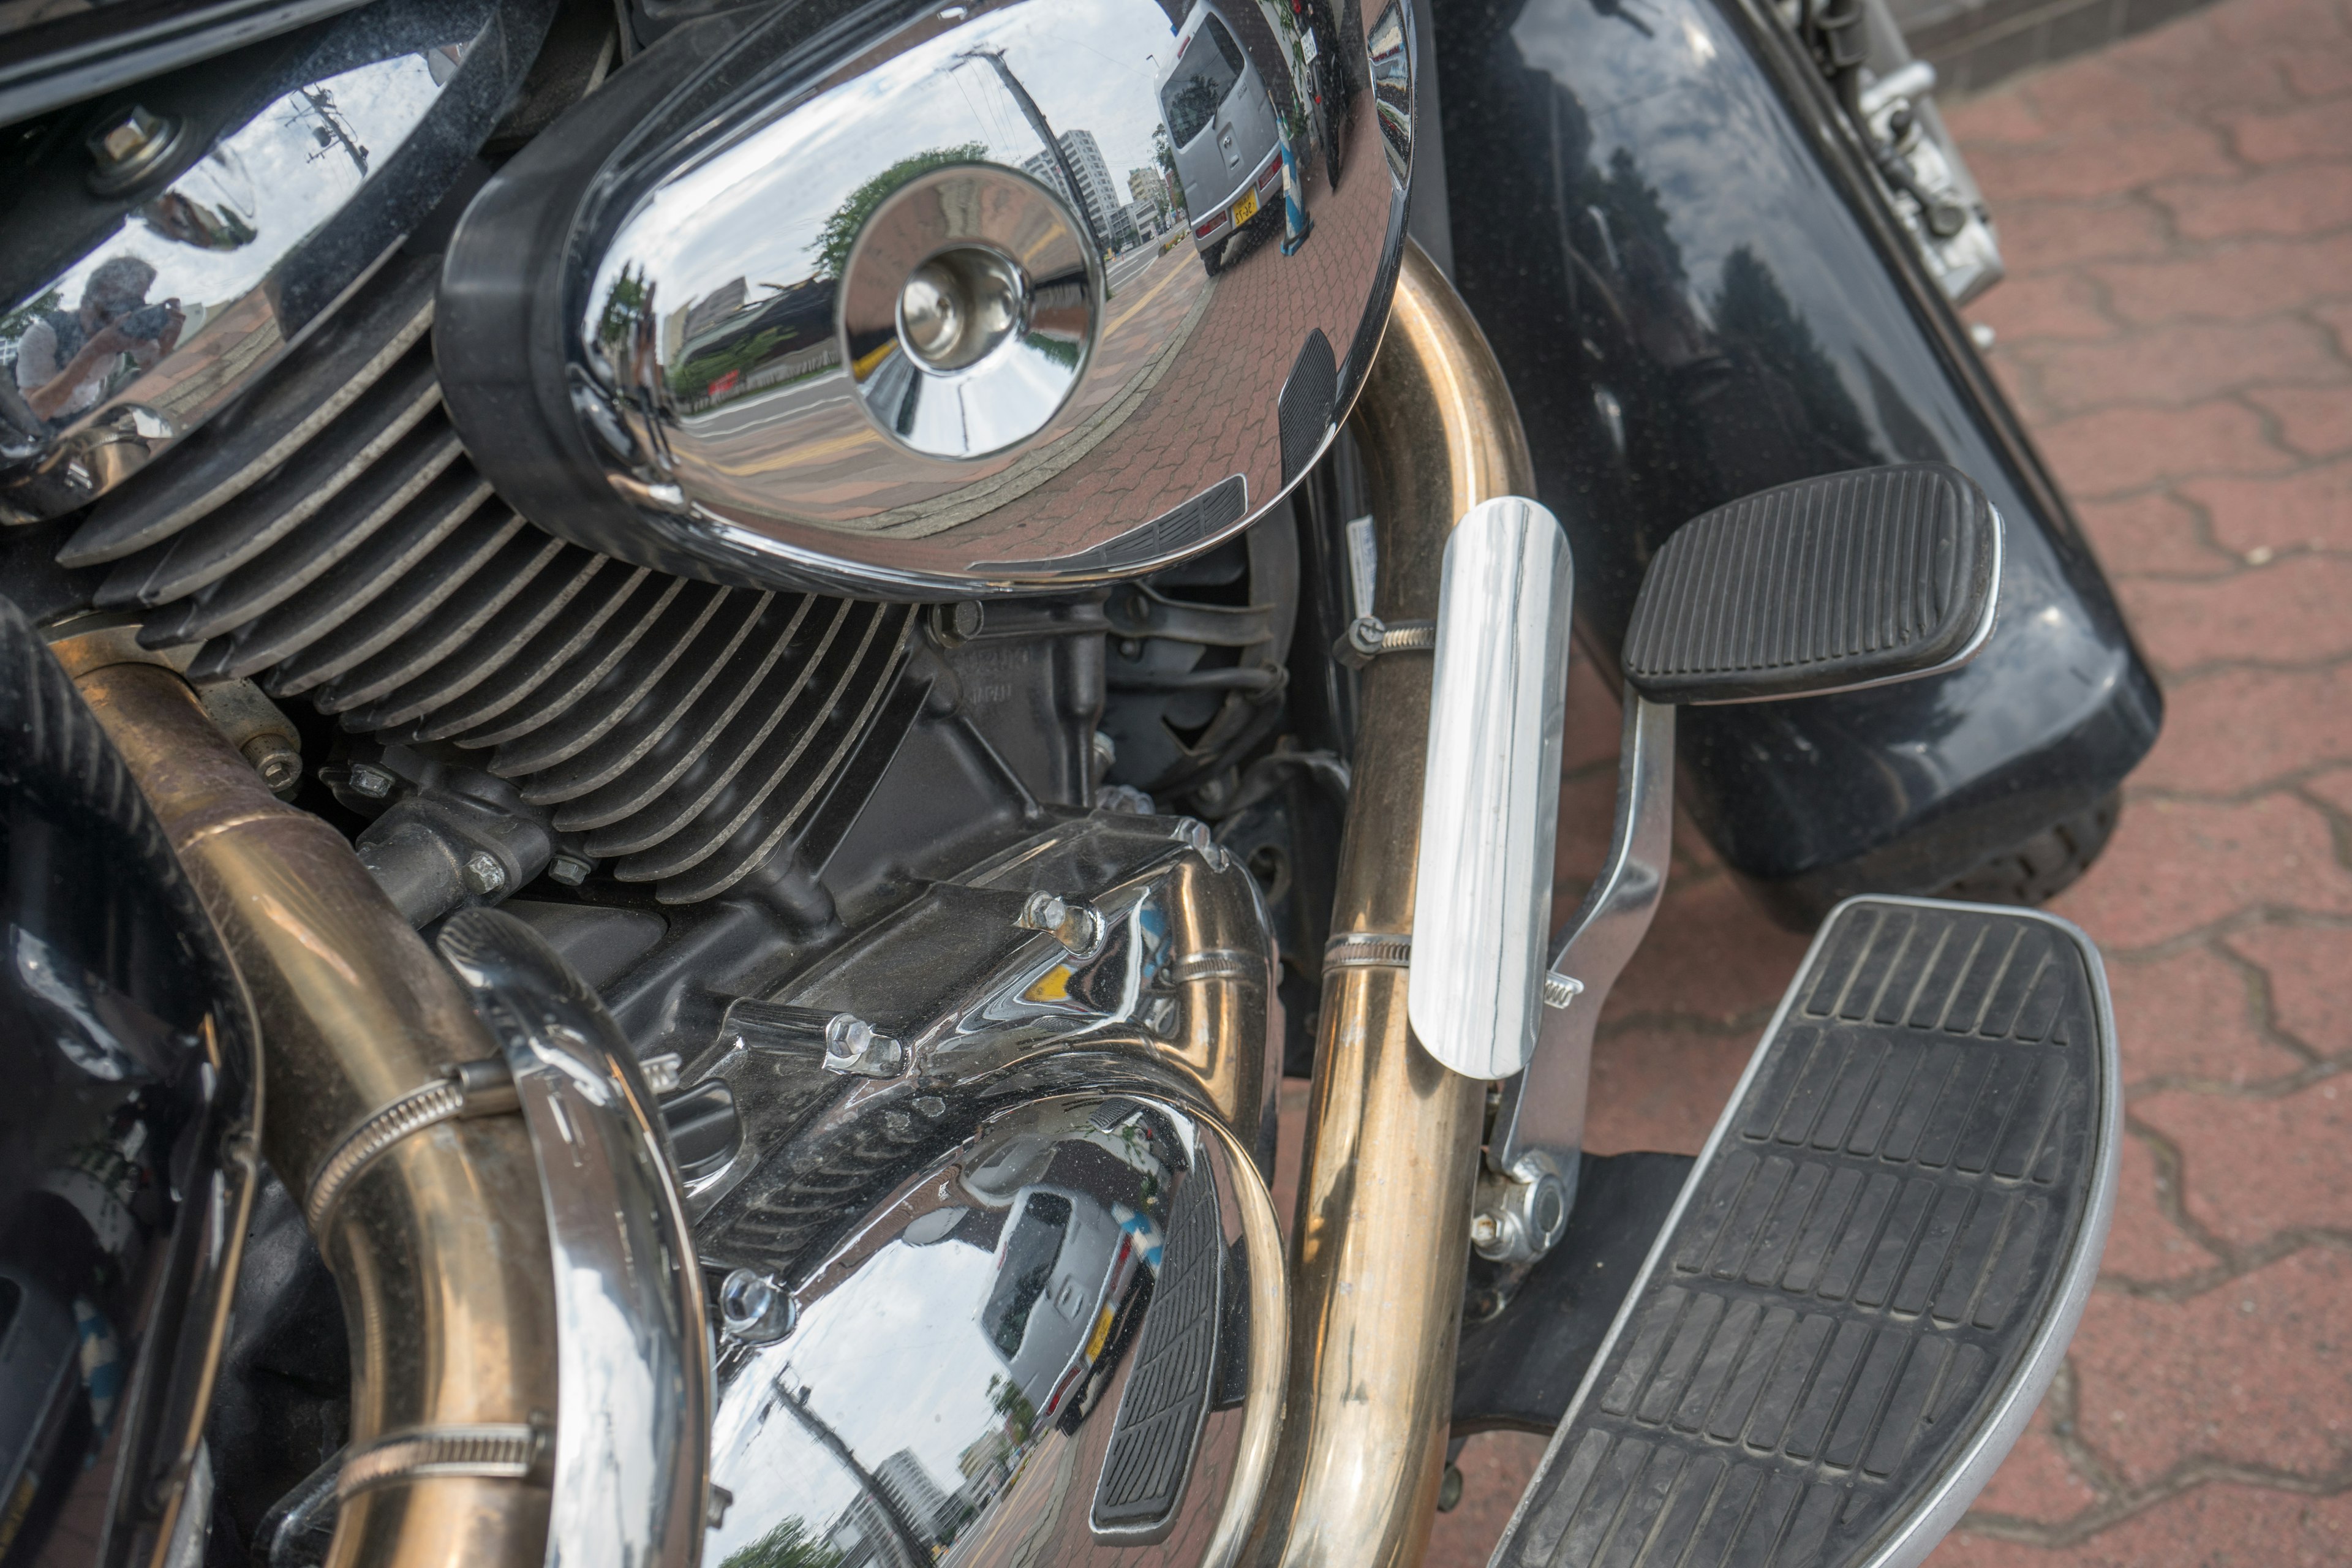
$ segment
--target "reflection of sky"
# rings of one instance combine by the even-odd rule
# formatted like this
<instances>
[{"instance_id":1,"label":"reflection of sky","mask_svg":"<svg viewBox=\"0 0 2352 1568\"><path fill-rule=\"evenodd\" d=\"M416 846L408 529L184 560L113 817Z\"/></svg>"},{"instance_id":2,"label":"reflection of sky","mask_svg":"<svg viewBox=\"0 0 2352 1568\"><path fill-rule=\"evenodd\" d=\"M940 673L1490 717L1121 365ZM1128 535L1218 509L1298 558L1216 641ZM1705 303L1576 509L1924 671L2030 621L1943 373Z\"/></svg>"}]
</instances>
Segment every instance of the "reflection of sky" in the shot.
<instances>
[{"instance_id":1,"label":"reflection of sky","mask_svg":"<svg viewBox=\"0 0 2352 1568\"><path fill-rule=\"evenodd\" d=\"M134 217L64 274L62 308L79 307L84 279L103 262L125 255L143 258L158 269L150 302L177 297L184 307L224 305L249 290L290 247L337 211L363 183L357 168L339 142L320 149L313 133L320 121L299 91L278 100L226 141L227 172L215 172L211 159L198 164L171 187L211 206L243 197L251 209L239 213L258 231L259 238L232 251L207 250L165 237ZM372 63L328 79L321 84L359 144L368 149L370 170L380 170L439 94L423 55L413 54Z\"/></svg>"},{"instance_id":2,"label":"reflection of sky","mask_svg":"<svg viewBox=\"0 0 2352 1568\"><path fill-rule=\"evenodd\" d=\"M780 1374L789 1386L814 1385L810 1409L835 1431L869 1472L898 1449L909 1448L943 1491L953 1491L963 1480L958 1462L965 1448L1000 1423L989 1398L989 1381L1006 1370L977 1325L977 1309L992 1282L992 1254L971 1246L947 1241L921 1248L893 1241L860 1268L853 1284L810 1306L792 1336L761 1354L734 1384L714 1436L714 1479L732 1490L738 1500L705 1544L704 1562L716 1564L797 1513L820 1535L857 1493L855 1481L788 1411L772 1409L752 1442L740 1430ZM756 1469L742 1457L760 1455Z\"/></svg>"},{"instance_id":3,"label":"reflection of sky","mask_svg":"<svg viewBox=\"0 0 2352 1568\"><path fill-rule=\"evenodd\" d=\"M656 313L664 316L740 277L752 285L796 283L812 274L814 238L824 221L866 179L901 159L934 148L980 142L992 159L1015 166L1045 149L1018 104L986 61L954 62L956 54L979 47L999 48L1057 134L1083 129L1093 133L1118 195L1126 200L1129 170L1154 165L1152 133L1160 122L1153 55L1165 64L1174 39L1164 13L1153 0L1034 0L957 26L799 108L785 119L663 186L635 216L591 293L600 302L621 265L643 266L658 283ZM789 184L773 178L778 168L794 172Z\"/></svg>"},{"instance_id":4,"label":"reflection of sky","mask_svg":"<svg viewBox=\"0 0 2352 1568\"><path fill-rule=\"evenodd\" d=\"M1590 16L1561 18L1556 7L1530 7L1510 34L1527 64L1567 82L1607 82L1607 92L1580 97L1595 139L1588 162L1605 169L1616 146L1629 149L1643 179L1659 191L1676 220L1673 234L1685 263L1691 304L1704 321L1727 255L1745 246L1764 264L1837 366L1848 392L1889 455L1902 447L1886 428L1877 401L1851 368L1863 361L1891 366L1916 359L1916 337L1893 342L1879 333L1880 314L1847 309L1821 235L1788 221L1789 169L1812 167L1813 153L1800 144L1777 101L1752 88L1756 77L1706 69L1718 54L1738 56L1744 47L1709 6L1646 9L1655 35L1647 38L1620 23L1595 25ZM1931 405L1947 425L1937 433L1949 450L1965 450L1977 434L1954 423L1964 405L1946 398ZM1607 53L1606 68L1597 69L1591 55L1597 44ZM1874 255L1849 258L1855 266L1879 267ZM1660 12L1680 14L1673 25L1659 25Z\"/></svg>"}]
</instances>

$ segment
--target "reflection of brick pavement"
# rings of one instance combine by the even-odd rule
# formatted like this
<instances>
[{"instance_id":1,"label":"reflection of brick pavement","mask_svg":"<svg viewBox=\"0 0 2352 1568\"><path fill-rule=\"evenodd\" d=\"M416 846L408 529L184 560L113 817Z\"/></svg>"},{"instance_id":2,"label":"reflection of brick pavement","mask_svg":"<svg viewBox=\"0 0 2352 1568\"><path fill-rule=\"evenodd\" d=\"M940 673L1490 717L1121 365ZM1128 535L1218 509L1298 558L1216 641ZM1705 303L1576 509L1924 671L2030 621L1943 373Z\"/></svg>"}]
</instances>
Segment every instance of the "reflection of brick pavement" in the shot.
<instances>
[{"instance_id":1,"label":"reflection of brick pavement","mask_svg":"<svg viewBox=\"0 0 2352 1568\"><path fill-rule=\"evenodd\" d=\"M1316 230L1296 254L1286 258L1271 237L1227 265L1187 348L1188 362L1204 368L1171 375L1120 429L1117 459L1077 468L1034 491L1022 509L1025 527L973 536L991 556L1019 557L1029 540L1068 519L1119 515L1137 524L1222 476L1200 471L1201 450L1236 454L1235 468L1249 474L1253 503L1261 505L1280 479L1276 398L1310 327L1322 329L1337 359L1347 354L1389 214L1390 179L1369 93L1359 99L1339 189L1329 190L1318 163L1307 191ZM1195 267L1187 243L1171 256ZM1133 502L1138 494L1161 498L1148 508Z\"/></svg>"},{"instance_id":2,"label":"reflection of brick pavement","mask_svg":"<svg viewBox=\"0 0 2352 1568\"><path fill-rule=\"evenodd\" d=\"M1950 116L1995 208L2012 276L1969 312L2000 331L1993 363L2076 502L2168 688L2168 721L2104 861L2053 907L2087 928L2108 955L2130 1094L2123 1194L2101 1278L2060 1381L1935 1568L2191 1568L2352 1563L2352 15L2326 0L2222 0L2211 9L1959 106ZM1688 835L1664 910L1603 1017L1593 1088L1595 1147L1696 1149L1804 945L1764 924ZM1465 1450L1465 1501L1438 1521L1431 1564L1483 1564L1541 1448L1538 1439L1489 1436ZM1579 685L1562 867L1591 865L1612 786L1613 707L1596 684Z\"/></svg>"}]
</instances>

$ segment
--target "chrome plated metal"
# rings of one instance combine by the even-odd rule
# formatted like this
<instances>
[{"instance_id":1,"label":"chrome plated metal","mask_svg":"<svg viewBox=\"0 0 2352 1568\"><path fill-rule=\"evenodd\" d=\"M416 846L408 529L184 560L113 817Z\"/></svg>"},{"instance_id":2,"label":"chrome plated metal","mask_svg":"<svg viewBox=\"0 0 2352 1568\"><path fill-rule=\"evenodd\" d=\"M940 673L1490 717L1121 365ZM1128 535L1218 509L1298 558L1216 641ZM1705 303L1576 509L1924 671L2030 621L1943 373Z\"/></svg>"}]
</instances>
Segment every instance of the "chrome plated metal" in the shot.
<instances>
[{"instance_id":1,"label":"chrome plated metal","mask_svg":"<svg viewBox=\"0 0 2352 1568\"><path fill-rule=\"evenodd\" d=\"M731 1339L747 1343L769 1343L787 1335L797 1321L797 1308L787 1283L768 1271L751 1268L739 1268L730 1271L721 1283L719 1293L721 1331Z\"/></svg>"},{"instance_id":2,"label":"chrome plated metal","mask_svg":"<svg viewBox=\"0 0 2352 1568\"><path fill-rule=\"evenodd\" d=\"M792 1269L810 1238L843 1217L836 1203L782 1225L762 1172L781 1165L809 1170L848 1156L877 1116L929 1126L1006 1081L1102 1092L1132 1087L1215 1116L1253 1151L1267 1138L1279 1063L1266 1047L1273 1026L1275 958L1261 900L1248 871L1228 858L1215 867L1173 832L1171 819L1100 813L1055 826L931 889L793 980L778 997L731 1003L717 1038L680 1076L687 1089L715 1079L728 1086L744 1130L738 1152L688 1186L705 1255L717 1264ZM830 1021L847 1016L898 1043L900 1065L887 1077L837 1076L821 1049ZM1076 952L1053 929L1026 929L1016 918L1043 890L1082 889L1099 935Z\"/></svg>"},{"instance_id":3,"label":"chrome plated metal","mask_svg":"<svg viewBox=\"0 0 2352 1568\"><path fill-rule=\"evenodd\" d=\"M1026 174L983 165L960 165L921 175L889 196L865 223L844 269L839 298L841 348L856 396L882 433L911 452L938 458L983 458L1024 443L1048 423L1077 387L1095 343L1103 305L1101 263L1080 222L1053 191Z\"/></svg>"},{"instance_id":4,"label":"chrome plated metal","mask_svg":"<svg viewBox=\"0 0 2352 1568\"><path fill-rule=\"evenodd\" d=\"M701 1552L711 1399L700 1277L656 1110L625 1039L590 988L530 925L499 911L475 908L448 918L436 942L503 1052L532 1139L554 1264L555 1353L560 1375L545 1563L554 1568L694 1568Z\"/></svg>"},{"instance_id":5,"label":"chrome plated metal","mask_svg":"<svg viewBox=\"0 0 2352 1568\"><path fill-rule=\"evenodd\" d=\"M1534 1055L1543 1002L1572 606L1572 569L1566 537L1548 509L1517 496L1482 501L1454 526L1444 549L1414 889L1414 955L1408 1005L1416 1037L1436 1059L1470 1077L1495 1080L1521 1072Z\"/></svg>"},{"instance_id":6,"label":"chrome plated metal","mask_svg":"<svg viewBox=\"0 0 2352 1568\"><path fill-rule=\"evenodd\" d=\"M1927 208L1890 184L1885 169L1875 171L1889 205L1920 254L1939 289L1957 306L1969 302L2006 276L1991 213L1932 96L1937 76L1931 63L1913 58L1886 0L1862 0L1868 81L1857 98L1866 134L1900 163L1900 171L1927 199Z\"/></svg>"},{"instance_id":7,"label":"chrome plated metal","mask_svg":"<svg viewBox=\"0 0 2352 1568\"><path fill-rule=\"evenodd\" d=\"M1165 1543L1150 1560L1223 1568L1238 1559L1263 1491L1277 1426L1286 1327L1279 1237L1263 1183L1247 1152L1210 1117L1155 1096L1075 1093L1029 1099L1024 1092L981 1100L979 1113L920 1118L898 1137L901 1161L873 1173L835 1239L788 1270L799 1318L788 1339L726 1347L713 1447L714 1488L733 1499L709 1531L711 1560L841 1557L903 1568L943 1561L973 1564L1128 1563L1139 1546ZM829 1180L780 1163L753 1177L783 1195Z\"/></svg>"},{"instance_id":8,"label":"chrome plated metal","mask_svg":"<svg viewBox=\"0 0 2352 1568\"><path fill-rule=\"evenodd\" d=\"M1569 1005L1543 1007L1538 1044L1525 1071L1506 1084L1488 1142L1487 1166L1496 1176L1517 1177L1528 1156L1540 1156L1563 1175L1571 1203L1582 1139L1594 1026L1612 986L1646 932L1664 887L1672 848L1675 709L1643 700L1629 689L1620 754L1619 783L1608 858L1577 910L1552 942L1548 975L1575 984Z\"/></svg>"},{"instance_id":9,"label":"chrome plated metal","mask_svg":"<svg viewBox=\"0 0 2352 1568\"><path fill-rule=\"evenodd\" d=\"M953 597L1108 580L1159 567L1229 537L1276 500L1325 447L1361 383L1381 332L1402 231L1405 161L1412 55L1396 11L1137 0L1015 0L836 27L803 6L765 14L710 68L680 77L666 113L646 126L589 99L566 125L509 162L470 209L448 253L436 349L448 408L471 453L504 497L542 527L624 559L733 583L835 588L883 598ZM1255 202L1249 236L1202 248L1140 245L1127 210L1130 189L1163 188L1244 109L1286 150L1308 230L1282 245L1281 157L1264 196L1179 180L1200 237ZM1228 47L1248 68L1202 85L1190 68Z\"/></svg>"},{"instance_id":10,"label":"chrome plated metal","mask_svg":"<svg viewBox=\"0 0 2352 1568\"><path fill-rule=\"evenodd\" d=\"M1293 1352L1279 1460L1255 1552L1262 1563L1377 1568L1417 1563L1425 1550L1441 1486L1485 1095L1483 1084L1442 1066L1412 1038L1403 970L1386 964L1327 966L1293 1245ZM1381 353L1352 417L1378 531L1377 612L1389 620L1434 617L1444 535L1480 501L1528 492L1530 463L1508 389L1475 325L1428 257L1409 245ZM1360 728L1331 926L1336 936L1411 936L1432 661L1381 658L1363 673Z\"/></svg>"},{"instance_id":11,"label":"chrome plated metal","mask_svg":"<svg viewBox=\"0 0 2352 1568\"><path fill-rule=\"evenodd\" d=\"M1529 1264L1544 1256L1565 1230L1572 1198L1572 1187L1548 1155L1534 1153L1520 1157L1512 1174L1482 1173L1470 1233L1473 1249L1488 1260L1514 1264Z\"/></svg>"},{"instance_id":12,"label":"chrome plated metal","mask_svg":"<svg viewBox=\"0 0 2352 1568\"><path fill-rule=\"evenodd\" d=\"M221 133L189 163L188 130L159 113L107 126L94 148L100 187L133 192L141 182L185 165L25 299L7 300L0 371L0 522L52 518L103 496L236 398L375 267L440 197L501 111L509 82L534 53L551 8L538 0L502 5L488 0L394 0L331 26L288 89Z\"/></svg>"}]
</instances>

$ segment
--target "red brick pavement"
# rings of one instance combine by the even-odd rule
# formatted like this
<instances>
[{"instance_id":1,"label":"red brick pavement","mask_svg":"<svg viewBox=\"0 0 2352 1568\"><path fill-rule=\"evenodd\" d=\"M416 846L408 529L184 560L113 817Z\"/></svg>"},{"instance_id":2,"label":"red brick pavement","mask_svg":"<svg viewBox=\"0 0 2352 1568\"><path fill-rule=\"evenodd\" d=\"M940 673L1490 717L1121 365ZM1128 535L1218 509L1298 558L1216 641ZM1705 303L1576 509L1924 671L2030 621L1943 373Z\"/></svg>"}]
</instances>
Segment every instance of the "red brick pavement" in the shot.
<instances>
[{"instance_id":1,"label":"red brick pavement","mask_svg":"<svg viewBox=\"0 0 2352 1568\"><path fill-rule=\"evenodd\" d=\"M2101 865L2053 906L2101 942L2114 984L2129 1094L2122 1195L2103 1273L2065 1367L2028 1433L1934 1568L2207 1568L2352 1563L2352 6L2326 0L2223 0L2173 25L1947 110L1995 209L2011 276L1969 312L2000 333L1991 362L2071 492L2168 689L2165 736L2128 786L2123 824ZM1594 1068L1592 1146L1696 1150L1804 946L1762 921L1687 833L1664 908L1604 1015ZM1490 1435L1466 1447L1463 1505L1439 1519L1429 1563L1449 1568L1483 1563L1543 1447L1538 1439ZM1611 780L1614 708L1597 684L1579 684L1562 855L1564 892L1591 862Z\"/></svg>"}]
</instances>

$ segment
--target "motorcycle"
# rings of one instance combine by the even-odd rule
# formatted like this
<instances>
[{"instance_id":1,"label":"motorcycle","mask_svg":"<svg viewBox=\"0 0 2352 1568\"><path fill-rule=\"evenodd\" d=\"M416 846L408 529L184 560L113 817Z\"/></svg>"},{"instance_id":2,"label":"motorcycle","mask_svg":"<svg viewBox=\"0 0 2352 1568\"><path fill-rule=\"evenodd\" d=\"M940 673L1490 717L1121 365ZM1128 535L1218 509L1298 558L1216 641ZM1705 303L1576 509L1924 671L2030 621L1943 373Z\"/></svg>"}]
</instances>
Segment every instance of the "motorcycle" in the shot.
<instances>
[{"instance_id":1,"label":"motorcycle","mask_svg":"<svg viewBox=\"0 0 2352 1568\"><path fill-rule=\"evenodd\" d=\"M1504 0L1438 9L1346 0L142 0L0 16L6 234L0 251L0 825L7 867L6 1058L21 1096L0 1131L0 1560L23 1563L855 1568L940 1563L1417 1563L1459 1438L1498 1426L1553 1435L1496 1563L1916 1563L1953 1524L2031 1415L2083 1309L2114 1203L2121 1124L2115 1032L2096 948L2033 907L2095 858L2162 709L2095 563L1953 309L2000 275L1992 222L1877 0ZM1582 1138L1593 1023L1663 891L1676 789L1728 867L1813 947L1701 1153L1592 1155ZM1550 905L1569 661L1590 658L1625 699L1608 863L1564 920ZM1283 1075L1311 1079L1295 1213L1270 1197Z\"/></svg>"}]
</instances>

